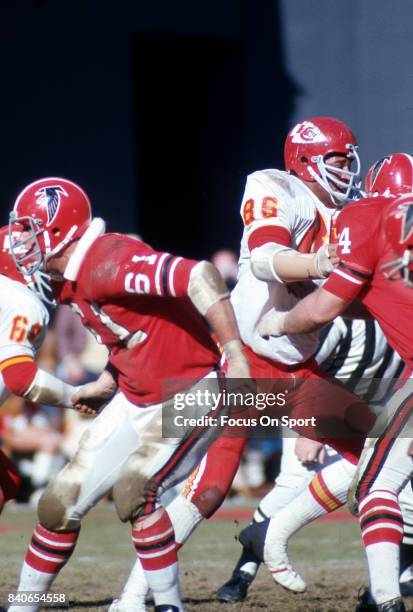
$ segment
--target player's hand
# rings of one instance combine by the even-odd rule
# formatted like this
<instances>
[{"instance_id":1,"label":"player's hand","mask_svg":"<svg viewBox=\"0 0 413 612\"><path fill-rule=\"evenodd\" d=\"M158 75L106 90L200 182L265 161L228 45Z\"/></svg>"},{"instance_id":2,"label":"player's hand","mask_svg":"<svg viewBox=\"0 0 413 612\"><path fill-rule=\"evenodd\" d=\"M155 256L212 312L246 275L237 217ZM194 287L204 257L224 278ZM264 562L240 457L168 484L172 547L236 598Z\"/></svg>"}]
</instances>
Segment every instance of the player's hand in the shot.
<instances>
[{"instance_id":1,"label":"player's hand","mask_svg":"<svg viewBox=\"0 0 413 612\"><path fill-rule=\"evenodd\" d=\"M313 467L316 463L323 465L325 461L325 448L323 444L313 440L308 439L304 437L299 437L296 442L295 447L295 453L299 461L306 467Z\"/></svg>"},{"instance_id":2,"label":"player's hand","mask_svg":"<svg viewBox=\"0 0 413 612\"><path fill-rule=\"evenodd\" d=\"M100 412L100 408L99 410L91 407L86 404L81 403L77 403L74 407L74 410L84 416L98 416L96 415Z\"/></svg>"},{"instance_id":3,"label":"player's hand","mask_svg":"<svg viewBox=\"0 0 413 612\"><path fill-rule=\"evenodd\" d=\"M267 339L272 336L278 337L284 335L284 331L283 326L285 318L287 314L286 312L278 312L272 309L262 317L258 323L257 328L259 335L265 339Z\"/></svg>"},{"instance_id":4,"label":"player's hand","mask_svg":"<svg viewBox=\"0 0 413 612\"><path fill-rule=\"evenodd\" d=\"M318 269L320 273L320 278L327 278L331 272L332 272L339 261L337 254L337 245L333 244L326 244L319 248L316 254L316 264Z\"/></svg>"},{"instance_id":5,"label":"player's hand","mask_svg":"<svg viewBox=\"0 0 413 612\"><path fill-rule=\"evenodd\" d=\"M117 387L116 383L111 374L105 369L97 380L78 387L71 399L72 404L77 411L83 414L90 415L97 414L112 397L115 394Z\"/></svg>"},{"instance_id":6,"label":"player's hand","mask_svg":"<svg viewBox=\"0 0 413 612\"><path fill-rule=\"evenodd\" d=\"M337 252L338 247L338 243L332 243L328 244L328 255L330 262L334 267L338 265L340 259Z\"/></svg>"}]
</instances>

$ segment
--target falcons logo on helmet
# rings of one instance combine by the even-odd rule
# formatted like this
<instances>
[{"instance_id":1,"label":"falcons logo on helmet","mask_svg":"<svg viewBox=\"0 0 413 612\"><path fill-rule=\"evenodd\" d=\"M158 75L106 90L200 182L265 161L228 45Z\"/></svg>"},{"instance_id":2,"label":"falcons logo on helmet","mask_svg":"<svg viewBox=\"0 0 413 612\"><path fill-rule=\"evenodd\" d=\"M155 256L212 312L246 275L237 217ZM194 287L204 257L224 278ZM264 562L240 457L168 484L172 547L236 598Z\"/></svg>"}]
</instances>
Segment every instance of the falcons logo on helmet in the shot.
<instances>
[{"instance_id":1,"label":"falcons logo on helmet","mask_svg":"<svg viewBox=\"0 0 413 612\"><path fill-rule=\"evenodd\" d=\"M47 207L47 226L51 223L55 217L60 206L61 200L61 194L68 197L67 192L59 185L51 186L43 187L34 193L37 198L36 203Z\"/></svg>"},{"instance_id":2,"label":"falcons logo on helmet","mask_svg":"<svg viewBox=\"0 0 413 612\"><path fill-rule=\"evenodd\" d=\"M390 163L391 159L391 156L386 156L377 161L374 167L372 172L371 183L371 187L373 187L376 179L382 168L385 163Z\"/></svg>"},{"instance_id":3,"label":"falcons logo on helmet","mask_svg":"<svg viewBox=\"0 0 413 612\"><path fill-rule=\"evenodd\" d=\"M319 128L310 121L304 121L296 126L293 130L291 134L293 143L304 144L308 143L308 144L324 142L326 138Z\"/></svg>"},{"instance_id":4,"label":"falcons logo on helmet","mask_svg":"<svg viewBox=\"0 0 413 612\"><path fill-rule=\"evenodd\" d=\"M404 212L402 226L402 231L401 242L403 243L407 241L413 234L413 202L408 204L404 205Z\"/></svg>"}]
</instances>

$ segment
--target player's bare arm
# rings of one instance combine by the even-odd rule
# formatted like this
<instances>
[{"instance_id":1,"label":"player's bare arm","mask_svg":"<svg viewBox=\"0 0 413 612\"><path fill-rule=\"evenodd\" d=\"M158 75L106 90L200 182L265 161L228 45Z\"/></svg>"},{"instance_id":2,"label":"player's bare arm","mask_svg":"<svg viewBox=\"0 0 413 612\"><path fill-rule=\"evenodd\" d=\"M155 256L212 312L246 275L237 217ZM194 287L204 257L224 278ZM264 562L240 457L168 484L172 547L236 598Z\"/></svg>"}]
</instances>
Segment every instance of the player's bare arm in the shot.
<instances>
[{"instance_id":1,"label":"player's bare arm","mask_svg":"<svg viewBox=\"0 0 413 612\"><path fill-rule=\"evenodd\" d=\"M210 262L200 261L191 271L188 288L188 294L192 302L200 314L204 316L215 334L225 353L228 363L228 378L246 378L250 376L248 362L243 352L237 324L232 306L229 300L229 294L224 281L217 269Z\"/></svg>"},{"instance_id":2,"label":"player's bare arm","mask_svg":"<svg viewBox=\"0 0 413 612\"><path fill-rule=\"evenodd\" d=\"M258 330L261 336L275 336L290 335L308 333L321 328L336 317L342 314L350 303L320 287L319 289L305 298L294 307L291 311L282 313L271 311L263 316L258 326Z\"/></svg>"}]
</instances>

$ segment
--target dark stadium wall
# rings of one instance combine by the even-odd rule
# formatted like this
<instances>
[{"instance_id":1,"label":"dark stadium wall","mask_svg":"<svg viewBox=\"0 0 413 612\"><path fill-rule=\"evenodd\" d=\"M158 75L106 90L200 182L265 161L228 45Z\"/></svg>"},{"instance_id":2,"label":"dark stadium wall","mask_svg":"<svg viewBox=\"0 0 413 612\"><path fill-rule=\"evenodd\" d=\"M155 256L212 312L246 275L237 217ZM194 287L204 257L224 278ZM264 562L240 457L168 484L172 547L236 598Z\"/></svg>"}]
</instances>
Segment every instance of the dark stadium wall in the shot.
<instances>
[{"instance_id":1,"label":"dark stadium wall","mask_svg":"<svg viewBox=\"0 0 413 612\"><path fill-rule=\"evenodd\" d=\"M107 219L109 230L136 231L155 245L191 256L208 256L220 246L238 247L241 230L238 207L247 172L282 164L282 142L293 121L315 114L335 115L348 121L358 135L365 165L391 150L412 150L413 121L412 98L413 7L409 0L365 0L361 3L304 2L300 0L182 0L176 4L162 0L21 0L3 5L0 26L1 99L0 196L4 222L14 197L23 184L44 174L62 174L79 181L90 193L97 213Z\"/></svg>"},{"instance_id":2,"label":"dark stadium wall","mask_svg":"<svg viewBox=\"0 0 413 612\"><path fill-rule=\"evenodd\" d=\"M373 161L389 153L400 151L413 153L413 65L411 59L413 55L413 4L408 0L397 0L391 3L384 0L364 0L360 2L332 2L325 0L314 2L305 2L301 0L281 0L280 7L282 18L287 69L299 85L301 92L297 99L292 121L316 114L332 115L343 119L351 125L358 137L364 174Z\"/></svg>"},{"instance_id":3,"label":"dark stadium wall","mask_svg":"<svg viewBox=\"0 0 413 612\"><path fill-rule=\"evenodd\" d=\"M0 28L1 87L0 198L4 212L2 221L6 222L6 213L19 189L33 179L48 175L61 175L79 181L89 193L96 206L95 214L108 217L111 226L121 230L134 229L136 221L136 178L135 174L131 69L132 61L130 36L126 22L117 2L22 0L3 4Z\"/></svg>"},{"instance_id":4,"label":"dark stadium wall","mask_svg":"<svg viewBox=\"0 0 413 612\"><path fill-rule=\"evenodd\" d=\"M238 248L242 230L239 212L240 201L247 174L256 169L282 163L282 145L285 127L293 107L293 86L284 70L281 29L277 7L272 1L261 1L259 12L254 9L255 4L249 1L240 3L239 32L204 34L200 36L177 36L171 33L138 33L135 38L135 101L137 113L137 131L140 220L142 235L152 244L195 257L210 256L215 250L225 247Z\"/></svg>"},{"instance_id":5,"label":"dark stadium wall","mask_svg":"<svg viewBox=\"0 0 413 612\"><path fill-rule=\"evenodd\" d=\"M40 176L58 174L78 180L90 194L96 213L107 218L109 230L136 231L155 245L193 256L209 256L216 248L227 246L237 248L240 239L239 202L247 171L279 162L285 124L292 108L291 86L283 68L282 38L277 6L272 0L263 0L257 12L253 0L237 0L169 3L163 0L147 2L98 0L75 1L23 0L3 10L0 43L3 94L1 100L2 131L1 166L5 179L0 184L4 223L15 194L26 183Z\"/></svg>"}]
</instances>

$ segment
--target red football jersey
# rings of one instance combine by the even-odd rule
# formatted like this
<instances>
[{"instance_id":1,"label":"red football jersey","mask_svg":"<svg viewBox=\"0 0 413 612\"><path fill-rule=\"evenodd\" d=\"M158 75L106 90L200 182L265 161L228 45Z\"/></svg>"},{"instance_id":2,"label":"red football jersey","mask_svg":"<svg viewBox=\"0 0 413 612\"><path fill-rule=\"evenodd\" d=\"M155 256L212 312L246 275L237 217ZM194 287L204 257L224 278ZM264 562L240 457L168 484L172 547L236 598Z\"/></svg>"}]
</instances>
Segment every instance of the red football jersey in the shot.
<instances>
[{"instance_id":1,"label":"red football jersey","mask_svg":"<svg viewBox=\"0 0 413 612\"><path fill-rule=\"evenodd\" d=\"M400 355L410 370L413 365L413 290L404 285L402 280L389 281L382 272L382 266L396 257L386 242L383 229L383 214L390 201L388 198L380 197L361 200L345 207L339 216L337 224L339 233L338 254L341 260L338 266L323 286L324 289L345 300L352 300L358 296L372 315L379 323L389 343Z\"/></svg>"},{"instance_id":2,"label":"red football jersey","mask_svg":"<svg viewBox=\"0 0 413 612\"><path fill-rule=\"evenodd\" d=\"M105 234L97 239L89 249L81 265L76 281L66 281L56 285L55 292L59 303L67 304L80 315L83 324L91 330L99 341L107 346L110 352L109 361L118 373L118 385L131 402L142 405L158 402L163 398L162 385L164 379L199 379L216 366L220 359L220 354L210 335L205 323L187 296L187 290L190 271L199 262L156 251L141 241L121 234ZM187 385L183 382L178 390L182 390Z\"/></svg>"}]
</instances>

